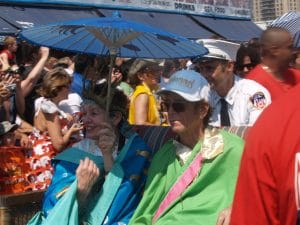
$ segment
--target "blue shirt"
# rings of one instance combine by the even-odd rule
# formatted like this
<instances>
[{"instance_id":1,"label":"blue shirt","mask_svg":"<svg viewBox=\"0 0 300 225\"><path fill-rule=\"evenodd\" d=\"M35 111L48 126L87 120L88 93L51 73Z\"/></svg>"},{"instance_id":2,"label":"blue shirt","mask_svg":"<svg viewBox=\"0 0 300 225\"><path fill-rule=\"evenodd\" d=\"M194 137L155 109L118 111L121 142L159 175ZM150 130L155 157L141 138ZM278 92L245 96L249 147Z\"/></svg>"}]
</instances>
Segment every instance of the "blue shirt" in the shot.
<instances>
[{"instance_id":1,"label":"blue shirt","mask_svg":"<svg viewBox=\"0 0 300 225\"><path fill-rule=\"evenodd\" d=\"M85 80L84 76L81 74L74 72L73 75L73 80L71 86L71 92L74 92L78 94L82 97L84 84L84 79L85 81L85 88L88 89L91 85L91 81L89 80Z\"/></svg>"}]
</instances>

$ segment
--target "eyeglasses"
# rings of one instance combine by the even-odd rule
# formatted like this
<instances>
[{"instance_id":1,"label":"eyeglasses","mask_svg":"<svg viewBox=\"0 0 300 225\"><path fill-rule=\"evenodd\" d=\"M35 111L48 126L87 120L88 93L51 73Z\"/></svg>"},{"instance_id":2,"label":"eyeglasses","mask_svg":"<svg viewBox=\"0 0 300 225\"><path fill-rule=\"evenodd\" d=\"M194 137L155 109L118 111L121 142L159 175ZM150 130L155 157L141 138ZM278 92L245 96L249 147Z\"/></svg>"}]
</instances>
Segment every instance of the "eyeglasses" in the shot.
<instances>
[{"instance_id":1,"label":"eyeglasses","mask_svg":"<svg viewBox=\"0 0 300 225\"><path fill-rule=\"evenodd\" d=\"M242 70L246 68L249 70L250 70L255 66L251 63L247 63L249 64L245 64L241 65L241 68Z\"/></svg>"},{"instance_id":2,"label":"eyeglasses","mask_svg":"<svg viewBox=\"0 0 300 225\"><path fill-rule=\"evenodd\" d=\"M200 73L213 73L219 65L223 63L222 61L206 61L208 62L200 63L199 62L198 68Z\"/></svg>"},{"instance_id":3,"label":"eyeglasses","mask_svg":"<svg viewBox=\"0 0 300 225\"><path fill-rule=\"evenodd\" d=\"M62 90L63 88L70 89L70 85L66 85L68 84L64 85L61 85L57 87L57 88Z\"/></svg>"},{"instance_id":4,"label":"eyeglasses","mask_svg":"<svg viewBox=\"0 0 300 225\"><path fill-rule=\"evenodd\" d=\"M180 101L172 102L168 101L165 101L161 102L161 111L164 112L168 112L170 109L171 106L176 113L184 112L186 109L186 103L188 102Z\"/></svg>"}]
</instances>

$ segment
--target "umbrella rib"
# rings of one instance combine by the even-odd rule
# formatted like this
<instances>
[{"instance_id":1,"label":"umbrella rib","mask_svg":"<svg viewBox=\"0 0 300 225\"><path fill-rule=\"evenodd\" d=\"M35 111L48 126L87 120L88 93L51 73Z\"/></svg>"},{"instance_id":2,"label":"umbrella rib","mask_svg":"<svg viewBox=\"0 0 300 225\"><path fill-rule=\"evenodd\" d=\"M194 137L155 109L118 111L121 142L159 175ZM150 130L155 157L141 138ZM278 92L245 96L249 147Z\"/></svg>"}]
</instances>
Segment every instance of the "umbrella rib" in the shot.
<instances>
[{"instance_id":1,"label":"umbrella rib","mask_svg":"<svg viewBox=\"0 0 300 225\"><path fill-rule=\"evenodd\" d=\"M160 49L160 50L164 52L164 54L168 56L168 57L172 57L172 55L168 53L169 52L164 50L166 49L163 49L160 45L156 44L153 40L152 42L151 39L146 36L145 37L147 40L148 38L148 41L156 45L156 47ZM170 52L178 53L175 55L181 55L179 51L178 52L176 48L180 48L178 47L180 46L176 46L175 48L172 48ZM188 50L186 49L184 48L184 50ZM153 35L155 35L154 33Z\"/></svg>"},{"instance_id":2,"label":"umbrella rib","mask_svg":"<svg viewBox=\"0 0 300 225\"><path fill-rule=\"evenodd\" d=\"M34 41L36 43L39 45L43 45L42 44L41 42L38 42L42 39L44 41L48 41L52 39L52 36L48 36L50 35L45 33L44 32L43 28L41 31L41 29L37 29L33 31L30 32L33 32L33 35L36 35ZM26 37L26 33L25 32L25 36L23 35L24 37L29 40L30 39ZM46 39L44 37L45 35ZM35 40L37 39L38 41Z\"/></svg>"},{"instance_id":3,"label":"umbrella rib","mask_svg":"<svg viewBox=\"0 0 300 225\"><path fill-rule=\"evenodd\" d=\"M90 41L87 46L84 50L86 51L88 49L95 43L96 39L97 38L92 38L94 39Z\"/></svg>"},{"instance_id":4,"label":"umbrella rib","mask_svg":"<svg viewBox=\"0 0 300 225\"><path fill-rule=\"evenodd\" d=\"M130 32L130 33L126 35L121 39L120 39L115 43L115 47L119 48L125 44L126 44L132 40L133 40L140 36L141 35L143 34L140 32Z\"/></svg>"},{"instance_id":5,"label":"umbrella rib","mask_svg":"<svg viewBox=\"0 0 300 225\"><path fill-rule=\"evenodd\" d=\"M110 41L110 40L98 30L94 28L89 27L86 29L98 39L103 42L106 46L110 48L110 47L119 48L123 45L136 38L142 34L141 32L131 32L127 34L122 38L118 40L115 42ZM113 32L114 31L110 32L113 33Z\"/></svg>"},{"instance_id":6,"label":"umbrella rib","mask_svg":"<svg viewBox=\"0 0 300 225\"><path fill-rule=\"evenodd\" d=\"M91 27L87 27L86 29L95 37L99 40L103 42L105 46L106 45L108 47L113 45L113 43L106 37L96 29Z\"/></svg>"},{"instance_id":7,"label":"umbrella rib","mask_svg":"<svg viewBox=\"0 0 300 225\"><path fill-rule=\"evenodd\" d=\"M171 55L169 54L162 48L157 44L151 41L151 39L147 36L148 34L147 32L147 35L144 35L145 40L146 38L151 44L151 42L159 49L163 52L165 52L163 53L169 57L171 57ZM156 34L152 34L150 35L154 35Z\"/></svg>"},{"instance_id":8,"label":"umbrella rib","mask_svg":"<svg viewBox=\"0 0 300 225\"><path fill-rule=\"evenodd\" d=\"M144 46L145 46L145 49L150 53L148 54L152 55L153 58L154 56L151 51L147 46L148 45L144 45L144 43L139 39L136 40L139 42ZM143 37L145 36L144 34Z\"/></svg>"},{"instance_id":9,"label":"umbrella rib","mask_svg":"<svg viewBox=\"0 0 300 225\"><path fill-rule=\"evenodd\" d=\"M86 34L79 39L67 46L69 48L73 46L76 46L79 42L80 44L82 40L89 36L88 32L87 34ZM84 32L84 31L85 30L81 31Z\"/></svg>"}]
</instances>

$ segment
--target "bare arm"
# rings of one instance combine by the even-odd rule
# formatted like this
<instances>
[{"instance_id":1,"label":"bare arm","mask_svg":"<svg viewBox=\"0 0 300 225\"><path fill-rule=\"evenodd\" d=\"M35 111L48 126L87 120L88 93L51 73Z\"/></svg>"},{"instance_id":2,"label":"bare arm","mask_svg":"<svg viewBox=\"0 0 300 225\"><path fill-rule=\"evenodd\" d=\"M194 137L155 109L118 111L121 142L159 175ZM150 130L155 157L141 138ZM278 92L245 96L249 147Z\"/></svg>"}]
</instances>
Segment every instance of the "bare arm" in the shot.
<instances>
[{"instance_id":1,"label":"bare arm","mask_svg":"<svg viewBox=\"0 0 300 225\"><path fill-rule=\"evenodd\" d=\"M137 125L153 125L147 121L148 108L149 96L146 94L141 94L137 96L134 103L135 112L134 117L136 126Z\"/></svg>"},{"instance_id":2,"label":"bare arm","mask_svg":"<svg viewBox=\"0 0 300 225\"><path fill-rule=\"evenodd\" d=\"M83 129L83 127L77 123L75 123L69 128L67 132L63 135L61 129L62 131L59 118L58 113L54 113L50 114L48 113L44 113L46 121L46 125L49 135L50 135L53 146L56 150L60 152L61 151L65 148L69 141L72 134L79 131L79 130Z\"/></svg>"},{"instance_id":3,"label":"bare arm","mask_svg":"<svg viewBox=\"0 0 300 225\"><path fill-rule=\"evenodd\" d=\"M0 53L0 60L3 66L1 69L3 71L7 70L8 69L10 65L9 66L8 55L6 53L2 53L1 55Z\"/></svg>"},{"instance_id":4,"label":"bare arm","mask_svg":"<svg viewBox=\"0 0 300 225\"><path fill-rule=\"evenodd\" d=\"M18 114L22 116L24 114L26 106L25 105L25 99L21 86L21 82L19 78L16 83L16 96L15 94L16 107Z\"/></svg>"},{"instance_id":5,"label":"bare arm","mask_svg":"<svg viewBox=\"0 0 300 225\"><path fill-rule=\"evenodd\" d=\"M45 47L41 47L40 50L40 54L41 56L38 62L30 72L27 78L21 82L21 87L23 94L24 97L26 97L30 92L31 91L38 80L40 76L42 70L48 58L49 54L49 48Z\"/></svg>"}]
</instances>

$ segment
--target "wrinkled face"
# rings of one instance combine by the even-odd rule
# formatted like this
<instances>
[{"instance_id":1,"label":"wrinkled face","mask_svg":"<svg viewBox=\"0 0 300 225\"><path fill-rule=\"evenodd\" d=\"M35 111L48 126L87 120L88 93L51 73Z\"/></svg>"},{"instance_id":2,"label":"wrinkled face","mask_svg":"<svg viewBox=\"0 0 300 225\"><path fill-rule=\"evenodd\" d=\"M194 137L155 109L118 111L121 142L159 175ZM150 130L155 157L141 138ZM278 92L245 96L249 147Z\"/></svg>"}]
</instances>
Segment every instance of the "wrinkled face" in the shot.
<instances>
[{"instance_id":1,"label":"wrinkled face","mask_svg":"<svg viewBox=\"0 0 300 225\"><path fill-rule=\"evenodd\" d=\"M199 65L199 72L206 78L209 83L211 87L211 88L215 89L217 87L222 85L229 77L226 71L226 65L220 62L222 61L218 60L207 60L209 61L200 62Z\"/></svg>"},{"instance_id":2,"label":"wrinkled face","mask_svg":"<svg viewBox=\"0 0 300 225\"><path fill-rule=\"evenodd\" d=\"M162 96L162 102L161 104L164 111L168 112L168 117L173 131L178 134L183 134L191 131L197 127L199 127L200 119L199 113L195 106L195 103L189 102L184 99L180 96L174 93L169 92Z\"/></svg>"},{"instance_id":3,"label":"wrinkled face","mask_svg":"<svg viewBox=\"0 0 300 225\"><path fill-rule=\"evenodd\" d=\"M82 115L82 121L83 121L86 132L86 138L95 139L93 140L98 140L99 136L98 134L102 127L103 122L107 122L105 110L101 108L97 105L93 103L86 103L88 104L84 104L81 109Z\"/></svg>"}]
</instances>

